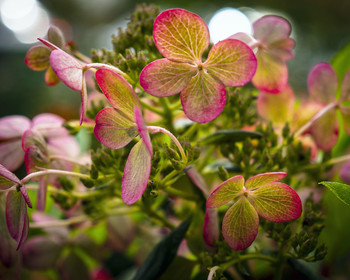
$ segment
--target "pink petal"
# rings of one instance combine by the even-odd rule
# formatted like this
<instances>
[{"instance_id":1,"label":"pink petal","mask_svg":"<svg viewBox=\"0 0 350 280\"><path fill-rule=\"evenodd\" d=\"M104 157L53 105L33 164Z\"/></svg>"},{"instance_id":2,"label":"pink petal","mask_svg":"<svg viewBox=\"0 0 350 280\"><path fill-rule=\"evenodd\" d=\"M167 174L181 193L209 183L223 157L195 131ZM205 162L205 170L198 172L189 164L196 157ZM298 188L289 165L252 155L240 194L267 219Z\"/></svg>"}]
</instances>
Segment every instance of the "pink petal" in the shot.
<instances>
[{"instance_id":1,"label":"pink petal","mask_svg":"<svg viewBox=\"0 0 350 280\"><path fill-rule=\"evenodd\" d=\"M0 146L0 163L5 166L5 167L11 171L13 171L19 168L23 162L24 160L24 153L21 147L21 140L16 140L18 141L5 142L1 143Z\"/></svg>"},{"instance_id":2,"label":"pink petal","mask_svg":"<svg viewBox=\"0 0 350 280\"><path fill-rule=\"evenodd\" d=\"M139 100L136 94L130 84L121 76L115 72L108 69L98 69L95 75L96 76L96 80L100 88L114 108L117 109L122 113L126 115L130 120L134 121L134 107L142 108L141 107Z\"/></svg>"},{"instance_id":3,"label":"pink petal","mask_svg":"<svg viewBox=\"0 0 350 280\"><path fill-rule=\"evenodd\" d=\"M248 179L245 185L245 186L247 190L251 190L264 186L265 184L274 182L279 180L283 178L287 175L285 172L271 172L267 173L259 174Z\"/></svg>"},{"instance_id":4,"label":"pink petal","mask_svg":"<svg viewBox=\"0 0 350 280\"><path fill-rule=\"evenodd\" d=\"M32 70L37 71L42 71L46 69L50 66L50 62L49 58L51 53L51 49L45 46L40 45L36 45L29 49L25 57L25 62L28 67Z\"/></svg>"},{"instance_id":5,"label":"pink petal","mask_svg":"<svg viewBox=\"0 0 350 280\"><path fill-rule=\"evenodd\" d=\"M27 212L26 203L23 197L20 192L15 191L11 191L7 194L6 203L6 221L9 232L12 238L16 240L18 245L17 246L17 251L21 245L26 239L28 234L28 230L29 222Z\"/></svg>"},{"instance_id":6,"label":"pink petal","mask_svg":"<svg viewBox=\"0 0 350 280\"><path fill-rule=\"evenodd\" d=\"M264 92L259 92L257 103L257 109L259 114L262 118L275 124L283 126L286 122L290 122L293 116L294 111L295 99L293 91L288 85L285 90L278 94L271 94Z\"/></svg>"},{"instance_id":7,"label":"pink petal","mask_svg":"<svg viewBox=\"0 0 350 280\"><path fill-rule=\"evenodd\" d=\"M60 50L60 48L59 48L55 45L47 40L40 38L38 38L38 40L48 47L53 50Z\"/></svg>"},{"instance_id":8,"label":"pink petal","mask_svg":"<svg viewBox=\"0 0 350 280\"><path fill-rule=\"evenodd\" d=\"M316 102L304 102L304 103L300 105L294 114L292 123L291 124L291 130L295 132L309 121L311 120L313 116L317 114L325 106L320 103Z\"/></svg>"},{"instance_id":9,"label":"pink petal","mask_svg":"<svg viewBox=\"0 0 350 280\"><path fill-rule=\"evenodd\" d=\"M18 140L21 139L22 133L30 127L31 122L27 117L16 115L12 115L14 116L9 116L1 118L0 119L0 141L8 139L14 140ZM12 139L14 138L19 138L17 139Z\"/></svg>"},{"instance_id":10,"label":"pink petal","mask_svg":"<svg viewBox=\"0 0 350 280\"><path fill-rule=\"evenodd\" d=\"M203 177L194 166L190 165L185 168L185 171L187 175L195 186L199 189L201 190L205 197L209 197L210 193L209 192L209 188L206 182Z\"/></svg>"},{"instance_id":11,"label":"pink petal","mask_svg":"<svg viewBox=\"0 0 350 280\"><path fill-rule=\"evenodd\" d=\"M87 97L88 99L87 92L87 88L85 76L83 73L82 78L82 88L80 92L81 98L81 105L80 120L79 125L83 125L81 124L85 121L87 108Z\"/></svg>"},{"instance_id":12,"label":"pink petal","mask_svg":"<svg viewBox=\"0 0 350 280\"><path fill-rule=\"evenodd\" d=\"M347 134L350 135L350 107L340 106L340 110L342 118L343 126Z\"/></svg>"},{"instance_id":13,"label":"pink petal","mask_svg":"<svg viewBox=\"0 0 350 280\"><path fill-rule=\"evenodd\" d=\"M7 168L0 164L0 190L5 190L11 187L16 184L21 185L21 183L17 176L8 170Z\"/></svg>"},{"instance_id":14,"label":"pink petal","mask_svg":"<svg viewBox=\"0 0 350 280\"><path fill-rule=\"evenodd\" d=\"M338 85L338 80L337 75L332 66L327 63L319 63L313 68L309 74L308 79L308 88L310 94L314 100L324 104L328 104L335 101L335 98Z\"/></svg>"},{"instance_id":15,"label":"pink petal","mask_svg":"<svg viewBox=\"0 0 350 280\"><path fill-rule=\"evenodd\" d=\"M342 167L340 172L340 176L343 181L347 184L350 184L350 161L346 162Z\"/></svg>"},{"instance_id":16,"label":"pink petal","mask_svg":"<svg viewBox=\"0 0 350 280\"><path fill-rule=\"evenodd\" d=\"M237 250L243 250L249 247L255 239L258 233L259 219L257 212L254 208L244 196L241 196L239 200L227 211L224 217L222 227L222 232L225 240L232 249Z\"/></svg>"},{"instance_id":17,"label":"pink petal","mask_svg":"<svg viewBox=\"0 0 350 280\"><path fill-rule=\"evenodd\" d=\"M138 134L137 128L134 122L127 118L123 113L118 110L111 108L106 108L101 110L96 117L96 124L94 129L94 133L99 142L112 149L119 149L125 146L133 140Z\"/></svg>"},{"instance_id":18,"label":"pink petal","mask_svg":"<svg viewBox=\"0 0 350 280\"><path fill-rule=\"evenodd\" d=\"M209 208L215 208L225 204L231 201L241 192L242 192L244 184L244 178L241 176L234 176L221 184L211 193L205 205Z\"/></svg>"},{"instance_id":19,"label":"pink petal","mask_svg":"<svg viewBox=\"0 0 350 280\"><path fill-rule=\"evenodd\" d=\"M39 131L47 138L62 137L70 134L69 133L68 130L62 126L65 122L65 120L61 117L57 115L49 113L44 113L38 115L33 118L32 123L32 129L35 129Z\"/></svg>"},{"instance_id":20,"label":"pink petal","mask_svg":"<svg viewBox=\"0 0 350 280\"><path fill-rule=\"evenodd\" d=\"M134 203L140 199L147 186L150 174L151 168L151 156L147 148L142 139L141 139L131 150L126 163L122 180L121 191L121 196L123 200L126 204L130 205Z\"/></svg>"},{"instance_id":21,"label":"pink petal","mask_svg":"<svg viewBox=\"0 0 350 280\"><path fill-rule=\"evenodd\" d=\"M51 25L48 30L47 37L48 35L48 41L52 43L60 48L63 48L65 45L66 44L63 32L56 26Z\"/></svg>"},{"instance_id":22,"label":"pink petal","mask_svg":"<svg viewBox=\"0 0 350 280\"><path fill-rule=\"evenodd\" d=\"M143 119L142 113L141 112L137 106L136 105L134 109L135 111L135 118L137 126L138 131L151 156L151 158L153 153L152 149L152 145L149 133L146 125Z\"/></svg>"},{"instance_id":23,"label":"pink petal","mask_svg":"<svg viewBox=\"0 0 350 280\"><path fill-rule=\"evenodd\" d=\"M166 96L170 96L181 92L186 86L190 81L193 76L198 72L197 67L191 65L187 63L180 63L171 61L167 59L160 59L152 62L145 67L142 71L140 75L140 84L144 89L148 93L154 96L162 97Z\"/></svg>"},{"instance_id":24,"label":"pink petal","mask_svg":"<svg viewBox=\"0 0 350 280\"><path fill-rule=\"evenodd\" d=\"M25 201L29 208L32 208L32 204L30 200L28 192L25 186L26 185L22 185L20 188L20 191Z\"/></svg>"},{"instance_id":25,"label":"pink petal","mask_svg":"<svg viewBox=\"0 0 350 280\"><path fill-rule=\"evenodd\" d=\"M273 93L278 93L282 91L287 87L288 79L288 69L286 63L276 57L272 55L267 52L258 51L257 56L257 69L252 81L255 87L262 91Z\"/></svg>"},{"instance_id":26,"label":"pink petal","mask_svg":"<svg viewBox=\"0 0 350 280\"><path fill-rule=\"evenodd\" d=\"M350 71L348 71L345 75L343 79L341 89L341 93L340 102L349 101L350 101Z\"/></svg>"},{"instance_id":27,"label":"pink petal","mask_svg":"<svg viewBox=\"0 0 350 280\"><path fill-rule=\"evenodd\" d=\"M29 146L25 152L25 156L24 158L26 169L28 174L33 172L38 171L38 167L44 168L48 168L50 163L50 161L46 151L39 150L41 149L36 146L32 145L33 146ZM37 180L36 178L32 178L32 180Z\"/></svg>"},{"instance_id":28,"label":"pink petal","mask_svg":"<svg viewBox=\"0 0 350 280\"><path fill-rule=\"evenodd\" d=\"M218 212L216 208L207 208L205 214L203 229L203 236L206 243L208 245L213 247L215 242L219 240L220 233L219 231L219 227Z\"/></svg>"},{"instance_id":29,"label":"pink petal","mask_svg":"<svg viewBox=\"0 0 350 280\"><path fill-rule=\"evenodd\" d=\"M215 44L211 49L208 55L208 58L202 66L210 73L217 78L226 86L242 86L250 81L255 73L257 65L256 57L250 47L241 41L234 39L226 39Z\"/></svg>"},{"instance_id":30,"label":"pink petal","mask_svg":"<svg viewBox=\"0 0 350 280\"><path fill-rule=\"evenodd\" d=\"M187 117L193 121L201 123L205 123L214 120L222 111L225 105L226 101L226 91L224 85L219 82L211 75L202 71L200 71L197 75L193 77L188 85L181 93L181 102L185 113Z\"/></svg>"},{"instance_id":31,"label":"pink petal","mask_svg":"<svg viewBox=\"0 0 350 280\"><path fill-rule=\"evenodd\" d=\"M69 135L61 137L51 138L47 140L47 148L49 152L50 155L60 155L68 157L73 158L73 159L78 157L80 153L80 147L78 142L75 137Z\"/></svg>"},{"instance_id":32,"label":"pink petal","mask_svg":"<svg viewBox=\"0 0 350 280\"><path fill-rule=\"evenodd\" d=\"M239 32L234 34L227 38L230 39L235 39L239 40L243 42L249 46L252 46L255 42L256 44L256 40L250 35L242 32Z\"/></svg>"},{"instance_id":33,"label":"pink petal","mask_svg":"<svg viewBox=\"0 0 350 280\"><path fill-rule=\"evenodd\" d=\"M182 9L171 9L163 12L155 19L153 30L153 37L156 45L159 51L162 55L170 60L180 62L199 62L204 51L209 46L209 32L206 23L198 15Z\"/></svg>"},{"instance_id":34,"label":"pink petal","mask_svg":"<svg viewBox=\"0 0 350 280\"><path fill-rule=\"evenodd\" d=\"M70 88L76 91L82 91L82 86L83 64L70 55L61 50L55 50L51 52L50 59L50 64L55 73L60 79L63 82Z\"/></svg>"},{"instance_id":35,"label":"pink petal","mask_svg":"<svg viewBox=\"0 0 350 280\"><path fill-rule=\"evenodd\" d=\"M334 109L329 111L319 119L311 126L310 131L315 141L318 148L324 151L328 151L332 149L332 148L336 143L338 139L339 131L339 126L336 114L336 110Z\"/></svg>"},{"instance_id":36,"label":"pink petal","mask_svg":"<svg viewBox=\"0 0 350 280\"><path fill-rule=\"evenodd\" d=\"M41 151L43 151L47 149L46 141L40 132L37 131L32 129L29 129L25 131L22 137L22 147L23 151L26 151L29 147L33 145L38 147Z\"/></svg>"},{"instance_id":37,"label":"pink petal","mask_svg":"<svg viewBox=\"0 0 350 280\"><path fill-rule=\"evenodd\" d=\"M45 176L40 179L39 187L37 195L37 202L36 207L38 211L42 211L42 213L45 209L46 204L46 200L47 186L48 180L47 176Z\"/></svg>"},{"instance_id":38,"label":"pink petal","mask_svg":"<svg viewBox=\"0 0 350 280\"><path fill-rule=\"evenodd\" d=\"M274 222L286 222L294 220L300 217L302 210L302 206L301 201L298 195L292 188L285 184L277 182L272 182L262 186L256 190L250 192L249 197L253 200L253 204L260 216L269 221Z\"/></svg>"}]
</instances>

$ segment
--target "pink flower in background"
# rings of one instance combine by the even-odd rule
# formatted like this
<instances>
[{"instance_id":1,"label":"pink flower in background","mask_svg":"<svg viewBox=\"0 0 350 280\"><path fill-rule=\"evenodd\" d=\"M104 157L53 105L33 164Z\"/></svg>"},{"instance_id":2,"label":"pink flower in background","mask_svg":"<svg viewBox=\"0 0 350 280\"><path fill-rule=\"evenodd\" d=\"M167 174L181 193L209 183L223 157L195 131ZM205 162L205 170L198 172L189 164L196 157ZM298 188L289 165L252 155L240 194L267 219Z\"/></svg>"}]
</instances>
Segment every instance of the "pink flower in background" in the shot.
<instances>
[{"instance_id":1,"label":"pink flower in background","mask_svg":"<svg viewBox=\"0 0 350 280\"><path fill-rule=\"evenodd\" d=\"M216 208L234 200L234 203L225 214L222 226L222 231L225 241L235 250L243 250L250 246L255 239L258 232L259 222L258 214L265 219L272 222L286 222L294 220L300 217L302 210L301 200L295 191L287 185L279 182L275 182L288 175L282 172L273 172L256 175L245 182L243 176L236 176L229 179L217 187L210 195L206 204L208 208Z\"/></svg>"},{"instance_id":2,"label":"pink flower in background","mask_svg":"<svg viewBox=\"0 0 350 280\"><path fill-rule=\"evenodd\" d=\"M241 86L249 82L256 70L256 59L254 54L246 44L238 40L231 39L223 40L212 47L205 62L202 62L202 55L209 45L209 33L208 28L204 21L197 15L182 9L171 9L163 12L156 18L153 29L153 37L158 50L165 58L154 61L147 65L140 74L140 84L149 94L159 97L165 97L181 93L181 101L183 109L187 117L195 122L206 123L216 118L222 111L226 103L226 91L225 86Z\"/></svg>"}]
</instances>

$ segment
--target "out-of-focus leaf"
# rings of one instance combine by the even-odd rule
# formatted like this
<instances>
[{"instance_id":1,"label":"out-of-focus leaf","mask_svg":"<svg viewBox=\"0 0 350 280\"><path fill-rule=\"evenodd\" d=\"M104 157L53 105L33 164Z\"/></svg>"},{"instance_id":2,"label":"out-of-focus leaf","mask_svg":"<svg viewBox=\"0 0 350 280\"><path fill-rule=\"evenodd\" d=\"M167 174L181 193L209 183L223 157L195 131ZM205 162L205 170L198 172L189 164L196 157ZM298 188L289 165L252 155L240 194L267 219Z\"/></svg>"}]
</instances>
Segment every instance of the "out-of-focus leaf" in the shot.
<instances>
[{"instance_id":1,"label":"out-of-focus leaf","mask_svg":"<svg viewBox=\"0 0 350 280\"><path fill-rule=\"evenodd\" d=\"M350 185L348 185L336 182L321 182L318 184L321 184L325 186L333 192L337 197L339 199L344 203L350 206Z\"/></svg>"},{"instance_id":2,"label":"out-of-focus leaf","mask_svg":"<svg viewBox=\"0 0 350 280\"><path fill-rule=\"evenodd\" d=\"M229 172L238 173L242 172L241 168L240 168L229 161L225 161L219 160L218 161L214 161L214 162L210 164L205 167L204 172L217 173L219 165L220 166L221 166L227 170Z\"/></svg>"},{"instance_id":3,"label":"out-of-focus leaf","mask_svg":"<svg viewBox=\"0 0 350 280\"><path fill-rule=\"evenodd\" d=\"M298 272L306 278L304 279L313 280L321 280L325 279L325 278L319 275L315 275L305 264L305 262L295 259L290 258L288 261L288 264L294 269Z\"/></svg>"},{"instance_id":4,"label":"out-of-focus leaf","mask_svg":"<svg viewBox=\"0 0 350 280\"><path fill-rule=\"evenodd\" d=\"M214 144L232 143L237 142L243 141L248 138L256 139L262 137L262 134L258 132L247 131L241 130L233 130L227 129L229 130L221 130L214 133L208 136L201 140L201 143L205 145Z\"/></svg>"},{"instance_id":5,"label":"out-of-focus leaf","mask_svg":"<svg viewBox=\"0 0 350 280\"><path fill-rule=\"evenodd\" d=\"M187 279L191 279L191 274L193 269L196 264L196 262L186 259L182 257L176 257L173 262L168 268L165 272L160 278L160 280L170 280Z\"/></svg>"},{"instance_id":6,"label":"out-of-focus leaf","mask_svg":"<svg viewBox=\"0 0 350 280\"><path fill-rule=\"evenodd\" d=\"M106 223L102 222L94 226L90 227L85 231L86 235L88 235L94 243L98 245L102 245L106 241L107 237L107 232Z\"/></svg>"},{"instance_id":7,"label":"out-of-focus leaf","mask_svg":"<svg viewBox=\"0 0 350 280\"><path fill-rule=\"evenodd\" d=\"M345 46L339 51L337 53L331 60L331 64L335 70L340 80L340 84L342 80L347 71L350 69L350 43L349 43Z\"/></svg>"},{"instance_id":8,"label":"out-of-focus leaf","mask_svg":"<svg viewBox=\"0 0 350 280\"><path fill-rule=\"evenodd\" d=\"M132 280L153 280L163 274L163 273L172 262L177 252L179 246L182 240L185 236L188 229L192 220L188 219L157 244L138 271L134 279Z\"/></svg>"},{"instance_id":9,"label":"out-of-focus leaf","mask_svg":"<svg viewBox=\"0 0 350 280\"><path fill-rule=\"evenodd\" d=\"M77 255L77 254L72 251L69 254L60 264L59 271L61 278L59 279L66 280L86 279L90 279L90 277L88 269L86 265Z\"/></svg>"}]
</instances>

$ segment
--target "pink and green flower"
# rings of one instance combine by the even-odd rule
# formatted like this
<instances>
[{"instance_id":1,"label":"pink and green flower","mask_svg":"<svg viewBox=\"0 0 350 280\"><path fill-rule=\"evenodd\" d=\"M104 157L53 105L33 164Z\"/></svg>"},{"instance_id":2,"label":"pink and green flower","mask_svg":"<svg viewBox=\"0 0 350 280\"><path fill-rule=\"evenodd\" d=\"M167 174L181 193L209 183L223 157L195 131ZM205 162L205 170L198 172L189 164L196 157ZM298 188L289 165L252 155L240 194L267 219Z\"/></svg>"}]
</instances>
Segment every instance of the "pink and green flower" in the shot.
<instances>
[{"instance_id":1,"label":"pink and green flower","mask_svg":"<svg viewBox=\"0 0 350 280\"><path fill-rule=\"evenodd\" d=\"M146 66L140 74L140 84L146 92L154 96L161 97L171 96L181 92L181 101L183 109L187 117L195 122L206 123L216 118L222 111L226 103L226 86L242 86L250 81L256 70L256 58L251 49L241 41L233 39L226 39L214 45L211 49L206 60L202 61L203 52L209 47L209 33L207 25L198 15L182 9L171 9L163 12L156 18L153 29L153 37L158 50L165 58L156 60Z\"/></svg>"},{"instance_id":2,"label":"pink and green flower","mask_svg":"<svg viewBox=\"0 0 350 280\"><path fill-rule=\"evenodd\" d=\"M283 183L277 181L286 176L286 173L280 172L273 172L256 175L245 182L243 176L236 176L229 179L217 187L210 195L206 204L208 208L215 208L226 204L232 201L234 202L223 218L222 229L223 237L233 250L243 250L249 247L255 239L258 233L259 221L259 215L266 220L273 222L288 222L296 219L300 217L302 210L301 200L295 191L289 186Z\"/></svg>"}]
</instances>

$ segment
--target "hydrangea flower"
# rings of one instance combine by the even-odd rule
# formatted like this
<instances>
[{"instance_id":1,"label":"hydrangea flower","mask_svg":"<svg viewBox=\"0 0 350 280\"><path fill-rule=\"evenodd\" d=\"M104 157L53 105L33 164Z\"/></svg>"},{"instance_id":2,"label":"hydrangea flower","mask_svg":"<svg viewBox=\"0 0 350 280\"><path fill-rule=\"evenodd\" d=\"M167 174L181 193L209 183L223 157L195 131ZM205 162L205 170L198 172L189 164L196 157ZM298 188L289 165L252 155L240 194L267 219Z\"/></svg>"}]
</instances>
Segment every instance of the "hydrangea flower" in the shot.
<instances>
[{"instance_id":1,"label":"hydrangea flower","mask_svg":"<svg viewBox=\"0 0 350 280\"><path fill-rule=\"evenodd\" d=\"M225 214L222 225L222 229L223 237L233 250L243 250L250 246L257 236L259 224L259 215L265 219L272 222L286 222L294 220L300 217L302 210L301 200L295 191L289 186L283 183L276 182L286 176L286 173L280 172L273 172L256 175L245 182L243 176L236 176L229 179L217 187L210 195L206 204L208 208L216 208L234 200L234 203Z\"/></svg>"},{"instance_id":2,"label":"hydrangea flower","mask_svg":"<svg viewBox=\"0 0 350 280\"><path fill-rule=\"evenodd\" d=\"M202 55L209 45L209 33L207 25L198 15L182 9L171 9L163 12L156 18L153 28L153 36L155 44L159 51L165 58L156 60L146 66L140 74L140 85L151 95L159 97L171 96L181 92L181 101L183 109L187 117L195 122L206 123L216 118L222 111L226 102L226 91L225 86L241 86L249 82L256 70L256 58L251 49L244 43L238 40L232 39L223 40L212 47L205 62L202 62Z\"/></svg>"},{"instance_id":3,"label":"hydrangea flower","mask_svg":"<svg viewBox=\"0 0 350 280\"><path fill-rule=\"evenodd\" d=\"M257 20L253 25L253 38L247 34L243 33L238 33L228 37L239 39L245 42L253 48L257 50L257 69L252 81L252 82L259 90L270 93L278 93L284 91L288 84L288 70L286 62L294 57L293 46L294 48L294 40L290 37L291 31L291 27L288 21L281 17L268 15Z\"/></svg>"},{"instance_id":4,"label":"hydrangea flower","mask_svg":"<svg viewBox=\"0 0 350 280\"><path fill-rule=\"evenodd\" d=\"M132 141L136 136L140 135L141 139L131 150L124 169L121 188L121 196L124 202L129 205L134 203L141 197L147 186L151 168L152 146L147 128L143 120L141 112L141 106L137 96L129 83L121 76L115 72L107 69L99 69L96 73L96 80L100 88L114 108L109 107L102 110L98 113L95 120L96 124L94 131L95 135L100 142L111 149L119 149L124 147Z\"/></svg>"}]
</instances>

